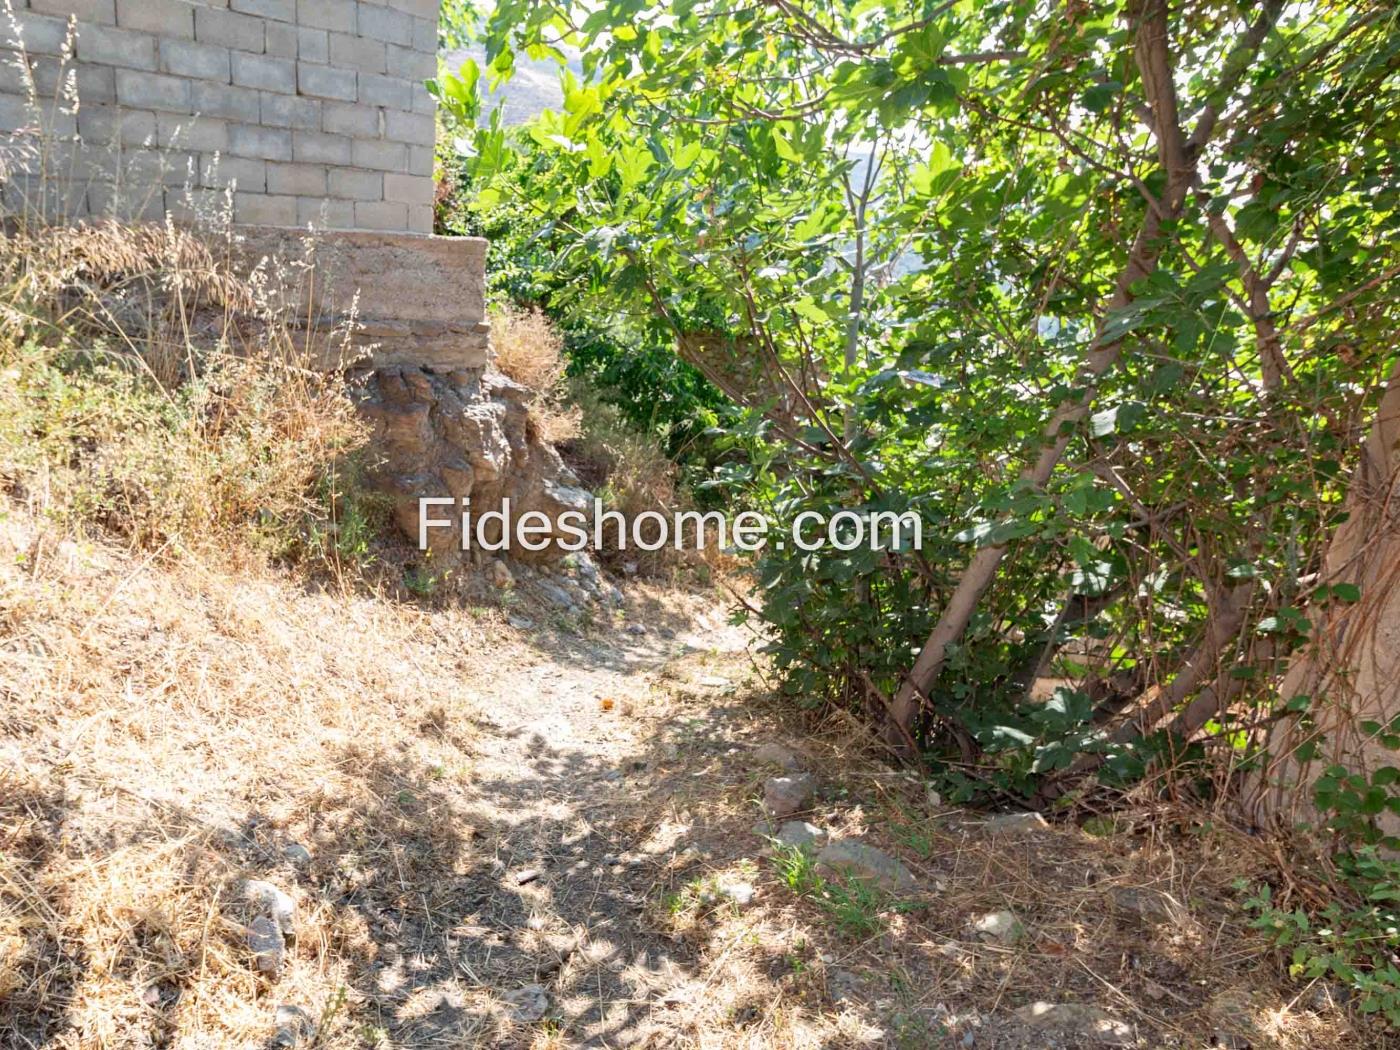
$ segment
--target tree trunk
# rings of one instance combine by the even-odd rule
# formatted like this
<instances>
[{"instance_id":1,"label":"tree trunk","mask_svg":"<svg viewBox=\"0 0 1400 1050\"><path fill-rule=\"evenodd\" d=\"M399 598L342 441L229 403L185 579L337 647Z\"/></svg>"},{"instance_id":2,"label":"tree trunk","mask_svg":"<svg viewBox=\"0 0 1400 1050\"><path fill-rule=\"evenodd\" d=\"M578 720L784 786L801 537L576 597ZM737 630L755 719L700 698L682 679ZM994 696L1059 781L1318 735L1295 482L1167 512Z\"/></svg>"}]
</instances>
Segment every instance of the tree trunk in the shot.
<instances>
[{"instance_id":1,"label":"tree trunk","mask_svg":"<svg viewBox=\"0 0 1400 1050\"><path fill-rule=\"evenodd\" d=\"M1311 788L1325 769L1335 764L1367 777L1385 765L1400 765L1400 756L1386 748L1363 724L1378 723L1384 732L1400 713L1400 366L1398 362L1390 377L1345 500L1347 517L1334 534L1325 557L1321 582L1327 585L1351 584L1360 589L1359 601L1324 600L1312 606L1313 642L1294 656L1276 697L1284 705L1298 696L1309 696L1308 725L1297 713L1275 722L1267 738L1268 765L1247 783L1245 806L1259 822L1285 824L1317 818ZM1400 817L1386 811L1376 817L1386 834L1400 834ZM1312 755L1299 750L1310 743L1316 748Z\"/></svg>"}]
</instances>

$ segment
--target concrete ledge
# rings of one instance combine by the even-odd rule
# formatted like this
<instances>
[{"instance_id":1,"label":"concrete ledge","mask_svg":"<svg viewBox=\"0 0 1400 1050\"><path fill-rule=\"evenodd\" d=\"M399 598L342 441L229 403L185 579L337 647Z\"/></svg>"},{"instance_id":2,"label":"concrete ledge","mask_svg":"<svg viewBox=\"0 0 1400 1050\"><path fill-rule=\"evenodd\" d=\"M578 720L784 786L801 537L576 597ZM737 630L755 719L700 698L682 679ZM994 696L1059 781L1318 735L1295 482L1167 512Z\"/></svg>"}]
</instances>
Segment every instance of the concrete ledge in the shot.
<instances>
[{"instance_id":1,"label":"concrete ledge","mask_svg":"<svg viewBox=\"0 0 1400 1050\"><path fill-rule=\"evenodd\" d=\"M324 368L339 366L346 349L330 337L354 315L351 347L368 355L363 365L413 364L439 371L484 367L490 359L489 327L485 319L485 262L487 243L483 238L455 238L369 231L317 231L276 227L237 227L238 248L248 266L267 258L269 268L294 270L306 260L314 260L314 268L295 284L295 301L284 297L284 304L301 325Z\"/></svg>"}]
</instances>

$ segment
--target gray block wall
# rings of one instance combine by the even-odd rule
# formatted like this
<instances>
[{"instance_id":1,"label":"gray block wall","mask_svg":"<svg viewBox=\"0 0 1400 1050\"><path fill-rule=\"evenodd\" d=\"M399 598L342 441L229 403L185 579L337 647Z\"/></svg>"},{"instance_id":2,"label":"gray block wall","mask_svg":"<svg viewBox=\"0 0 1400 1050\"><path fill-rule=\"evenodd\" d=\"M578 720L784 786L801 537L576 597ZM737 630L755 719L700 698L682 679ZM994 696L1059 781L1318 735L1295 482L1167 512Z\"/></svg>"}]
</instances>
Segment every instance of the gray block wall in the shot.
<instances>
[{"instance_id":1,"label":"gray block wall","mask_svg":"<svg viewBox=\"0 0 1400 1050\"><path fill-rule=\"evenodd\" d=\"M430 233L432 224L434 104L422 83L435 73L439 0L0 0L0 167L8 207L42 210L50 217L184 218L227 211L238 224Z\"/></svg>"}]
</instances>

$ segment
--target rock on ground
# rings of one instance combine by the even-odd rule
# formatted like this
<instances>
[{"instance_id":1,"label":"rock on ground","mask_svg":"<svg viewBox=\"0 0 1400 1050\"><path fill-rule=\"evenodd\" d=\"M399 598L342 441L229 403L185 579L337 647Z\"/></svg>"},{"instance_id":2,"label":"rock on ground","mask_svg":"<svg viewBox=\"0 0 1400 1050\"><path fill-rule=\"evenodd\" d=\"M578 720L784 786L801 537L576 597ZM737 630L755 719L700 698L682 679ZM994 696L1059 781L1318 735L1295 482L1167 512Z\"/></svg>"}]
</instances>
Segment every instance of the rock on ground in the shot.
<instances>
[{"instance_id":1,"label":"rock on ground","mask_svg":"<svg viewBox=\"0 0 1400 1050\"><path fill-rule=\"evenodd\" d=\"M776 766L792 773L801 770L801 759L795 751L781 744L769 741L759 746L754 753L754 760L760 764Z\"/></svg>"},{"instance_id":2,"label":"rock on ground","mask_svg":"<svg viewBox=\"0 0 1400 1050\"><path fill-rule=\"evenodd\" d=\"M1082 1045L1122 1047L1135 1045L1133 1028L1125 1022L1092 1005L1072 1003L1054 1004L1038 1001L1014 1011L1019 1021L1037 1030L1059 1032L1076 1040Z\"/></svg>"},{"instance_id":3,"label":"rock on ground","mask_svg":"<svg viewBox=\"0 0 1400 1050\"><path fill-rule=\"evenodd\" d=\"M760 822L754 829L756 835L775 840L778 845L789 847L811 847L819 849L828 843L828 835L826 831L808 822L797 820L789 820L776 827L768 821Z\"/></svg>"},{"instance_id":4,"label":"rock on ground","mask_svg":"<svg viewBox=\"0 0 1400 1050\"><path fill-rule=\"evenodd\" d=\"M549 1007L548 994L542 985L531 984L509 992L500 993L502 1000L509 1006L514 1019L522 1023L532 1023L543 1018Z\"/></svg>"},{"instance_id":5,"label":"rock on ground","mask_svg":"<svg viewBox=\"0 0 1400 1050\"><path fill-rule=\"evenodd\" d=\"M876 848L855 840L840 840L826 845L817 855L817 864L821 867L839 872L844 875L871 881L890 891L908 891L917 887L917 880L899 860Z\"/></svg>"},{"instance_id":6,"label":"rock on ground","mask_svg":"<svg viewBox=\"0 0 1400 1050\"><path fill-rule=\"evenodd\" d=\"M809 807L815 795L815 780L810 774L802 773L789 776L771 778L765 783L764 802L767 809L773 816L780 818L790 816Z\"/></svg>"},{"instance_id":7,"label":"rock on ground","mask_svg":"<svg viewBox=\"0 0 1400 1050\"><path fill-rule=\"evenodd\" d=\"M1009 944L1019 939L1024 932L1024 927L1014 913L1009 910L997 910L974 918L969 924L969 930L981 939Z\"/></svg>"},{"instance_id":8,"label":"rock on ground","mask_svg":"<svg viewBox=\"0 0 1400 1050\"><path fill-rule=\"evenodd\" d=\"M253 920L247 929L246 938L248 947L253 957L254 966L259 972L269 976L276 976L281 970L285 955L285 941L283 935L276 922L268 916L261 916Z\"/></svg>"},{"instance_id":9,"label":"rock on ground","mask_svg":"<svg viewBox=\"0 0 1400 1050\"><path fill-rule=\"evenodd\" d=\"M995 815L988 820L984 826L985 831L992 834L1021 834L1029 832L1048 830L1049 825L1042 814L1035 812L1010 812Z\"/></svg>"}]
</instances>

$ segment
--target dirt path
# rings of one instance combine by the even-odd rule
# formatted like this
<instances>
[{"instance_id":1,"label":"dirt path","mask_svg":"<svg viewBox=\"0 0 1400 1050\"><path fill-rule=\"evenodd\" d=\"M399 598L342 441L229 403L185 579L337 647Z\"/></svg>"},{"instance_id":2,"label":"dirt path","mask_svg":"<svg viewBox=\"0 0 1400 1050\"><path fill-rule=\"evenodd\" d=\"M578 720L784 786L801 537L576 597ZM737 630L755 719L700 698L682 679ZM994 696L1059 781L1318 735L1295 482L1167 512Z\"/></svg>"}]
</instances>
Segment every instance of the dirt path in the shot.
<instances>
[{"instance_id":1,"label":"dirt path","mask_svg":"<svg viewBox=\"0 0 1400 1050\"><path fill-rule=\"evenodd\" d=\"M693 760L696 749L729 750L753 730L733 695L749 667L745 635L711 611L687 626L613 631L603 641L558 636L499 675L479 681L474 700L482 712L469 803L479 864L464 887L477 904L444 939L443 961L450 961L440 1003L432 1013L399 1029L399 1037L416 1044L435 1036L478 1036L507 1045L534 1042L541 1029L526 1028L509 1035L509 1017L544 1020L544 1030L589 1045L631 1045L670 1028L677 1017L666 995L684 990L697 972L696 952L649 921L649 913L680 872L699 858L685 801L695 786L681 759ZM483 990L506 1006L504 1028L500 1011L470 1006Z\"/></svg>"}]
</instances>

